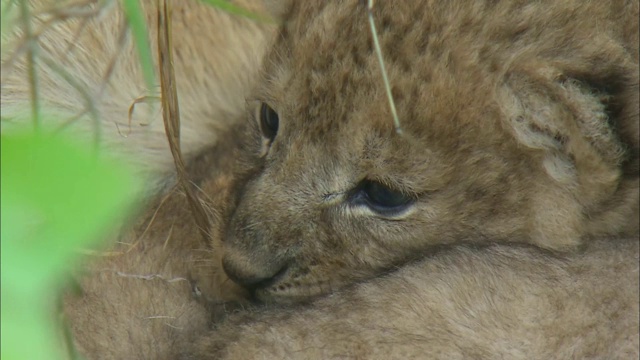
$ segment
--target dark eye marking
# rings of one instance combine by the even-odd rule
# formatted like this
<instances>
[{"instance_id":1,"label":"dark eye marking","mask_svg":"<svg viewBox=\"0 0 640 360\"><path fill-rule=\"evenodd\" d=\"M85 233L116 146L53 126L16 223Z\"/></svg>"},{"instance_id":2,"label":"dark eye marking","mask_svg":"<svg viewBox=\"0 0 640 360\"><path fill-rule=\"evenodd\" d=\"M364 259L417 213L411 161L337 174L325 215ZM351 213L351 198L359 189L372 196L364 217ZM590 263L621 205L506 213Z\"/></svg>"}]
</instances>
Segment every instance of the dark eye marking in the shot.
<instances>
[{"instance_id":1,"label":"dark eye marking","mask_svg":"<svg viewBox=\"0 0 640 360\"><path fill-rule=\"evenodd\" d=\"M279 126L279 118L278 113L267 104L263 102L261 105L259 113L260 128L264 136L272 142L275 138L277 134Z\"/></svg>"},{"instance_id":2,"label":"dark eye marking","mask_svg":"<svg viewBox=\"0 0 640 360\"><path fill-rule=\"evenodd\" d=\"M392 189L385 185L379 182L371 180L363 180L356 188L350 198L350 202L355 205L364 205L368 207L376 213L382 216L392 217L397 215L403 211L414 202L414 198L397 190Z\"/></svg>"}]
</instances>

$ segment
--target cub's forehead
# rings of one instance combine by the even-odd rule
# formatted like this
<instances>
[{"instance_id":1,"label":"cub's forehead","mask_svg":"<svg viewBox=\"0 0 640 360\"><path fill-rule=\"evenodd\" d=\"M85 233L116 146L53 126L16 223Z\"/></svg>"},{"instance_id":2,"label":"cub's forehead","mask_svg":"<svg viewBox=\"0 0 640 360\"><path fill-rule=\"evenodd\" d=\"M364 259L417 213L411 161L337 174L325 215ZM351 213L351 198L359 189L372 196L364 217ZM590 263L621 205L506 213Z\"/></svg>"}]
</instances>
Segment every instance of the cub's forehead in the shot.
<instances>
[{"instance_id":1,"label":"cub's forehead","mask_svg":"<svg viewBox=\"0 0 640 360\"><path fill-rule=\"evenodd\" d=\"M265 79L260 96L271 103L281 116L283 132L295 131L295 136L325 140L338 132L354 132L363 127L382 134L393 132L393 121L369 25L366 1L299 1L294 3L274 47L265 62ZM507 63L496 59L489 61L478 61L479 55L500 57L498 52L476 44L474 27L482 27L482 17L468 15L478 10L473 6L455 7L448 2L410 1L376 1L373 14L378 30L378 35L393 95L403 129L419 138L457 136L460 126L490 130L487 124L478 124L477 113L489 114L492 106L492 82L496 80L494 64ZM498 120L487 116L482 121Z\"/></svg>"},{"instance_id":2,"label":"cub's forehead","mask_svg":"<svg viewBox=\"0 0 640 360\"><path fill-rule=\"evenodd\" d=\"M359 110L375 107L385 95L380 70L373 52L367 25L365 9L354 0L337 4L320 2L296 2L297 12L304 13L294 17L283 29L280 37L270 56L266 59L266 71L263 91L265 99L273 101L283 117L294 116L299 120L303 117L306 128L317 134L345 126L346 122L355 123L362 116L355 116ZM389 116L387 106L379 106L386 113L379 115ZM367 119L369 125L376 123L376 117Z\"/></svg>"},{"instance_id":3,"label":"cub's forehead","mask_svg":"<svg viewBox=\"0 0 640 360\"><path fill-rule=\"evenodd\" d=\"M336 3L309 1L295 2L292 18L286 23L276 44L266 62L265 96L274 101L284 115L289 114L304 117L315 124L327 122L324 126L339 126L349 119L353 120L353 111L360 108L367 103L374 104L377 96L385 94L380 91L381 80L379 66L375 61L367 25L365 8L358 5L358 1L349 1Z\"/></svg>"}]
</instances>

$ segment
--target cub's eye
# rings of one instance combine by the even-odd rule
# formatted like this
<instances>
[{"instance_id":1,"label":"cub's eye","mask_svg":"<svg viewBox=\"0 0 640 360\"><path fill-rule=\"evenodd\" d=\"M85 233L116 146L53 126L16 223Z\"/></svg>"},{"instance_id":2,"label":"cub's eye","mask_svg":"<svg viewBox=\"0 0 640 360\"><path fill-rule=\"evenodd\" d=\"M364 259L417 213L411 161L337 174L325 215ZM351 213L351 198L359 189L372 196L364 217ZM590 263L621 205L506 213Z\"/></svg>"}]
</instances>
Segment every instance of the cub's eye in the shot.
<instances>
[{"instance_id":1,"label":"cub's eye","mask_svg":"<svg viewBox=\"0 0 640 360\"><path fill-rule=\"evenodd\" d=\"M369 180L364 180L359 186L354 196L353 200L357 203L362 203L366 205L372 210L384 216L393 216L404 210L409 205L413 202L413 198L399 191L394 190L378 182Z\"/></svg>"},{"instance_id":2,"label":"cub's eye","mask_svg":"<svg viewBox=\"0 0 640 360\"><path fill-rule=\"evenodd\" d=\"M277 133L279 125L279 117L276 111L271 108L270 106L265 103L261 103L260 112L259 114L260 118L260 127L263 135L271 141L273 141Z\"/></svg>"}]
</instances>

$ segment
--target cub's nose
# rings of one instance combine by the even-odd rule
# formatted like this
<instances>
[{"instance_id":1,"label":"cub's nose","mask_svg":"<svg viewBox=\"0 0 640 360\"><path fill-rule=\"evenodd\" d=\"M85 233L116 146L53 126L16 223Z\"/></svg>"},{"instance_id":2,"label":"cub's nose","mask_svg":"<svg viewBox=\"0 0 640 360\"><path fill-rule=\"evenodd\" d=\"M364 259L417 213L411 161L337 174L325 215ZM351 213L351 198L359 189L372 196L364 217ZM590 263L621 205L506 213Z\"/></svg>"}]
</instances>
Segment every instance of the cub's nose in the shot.
<instances>
[{"instance_id":1,"label":"cub's nose","mask_svg":"<svg viewBox=\"0 0 640 360\"><path fill-rule=\"evenodd\" d=\"M257 261L253 261L238 254L226 254L223 258L223 268L225 272L231 280L251 291L253 291L259 288L268 286L274 283L284 275L287 269L287 265L283 263L279 263L275 261L262 264Z\"/></svg>"}]
</instances>

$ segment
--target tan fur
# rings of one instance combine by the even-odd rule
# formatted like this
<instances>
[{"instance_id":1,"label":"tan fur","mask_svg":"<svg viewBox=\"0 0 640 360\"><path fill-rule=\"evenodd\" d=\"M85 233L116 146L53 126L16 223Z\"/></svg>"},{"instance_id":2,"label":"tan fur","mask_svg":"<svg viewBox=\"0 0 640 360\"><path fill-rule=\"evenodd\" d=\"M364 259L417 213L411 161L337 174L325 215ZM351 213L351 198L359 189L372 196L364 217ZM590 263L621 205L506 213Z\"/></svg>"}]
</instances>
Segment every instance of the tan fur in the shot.
<instances>
[{"instance_id":1,"label":"tan fur","mask_svg":"<svg viewBox=\"0 0 640 360\"><path fill-rule=\"evenodd\" d=\"M212 230L212 244L202 244L182 195L174 191L153 201L132 229L126 229L110 250L121 254L92 261L81 281L83 295L65 297L65 307L79 350L90 359L308 358L638 358L638 1L376 1L374 15L404 133L395 135L377 61L373 53L363 1L298 1L266 1L285 22L264 65L262 80L251 100L264 101L279 113L280 127L272 144L261 136L256 115L247 128L231 126L243 116L245 90L257 71L258 57L270 40L270 29L212 11L196 2L174 1L175 56L183 122L183 145L189 158L208 145L218 144L192 161L191 172L207 205L222 216ZM127 108L135 98L145 94L132 46L129 42L99 103L105 145L124 153L141 152L145 172L163 172L171 167L159 115L140 132L136 120L127 139L108 125L116 121L127 132ZM71 54L59 45L80 25L73 21L51 29L40 39L44 54L65 64L93 91L97 92L110 56L116 49L121 13L114 9L84 30ZM366 177L416 197L411 207L390 219L348 202L354 186ZM208 332L212 317L230 312L228 301L245 301L245 291L227 279L220 266L224 254L225 267L237 280L265 279L251 294L264 302L282 304L304 301L331 292L337 293L306 306L243 311ZM19 119L28 98L23 62L2 75L3 131ZM51 72L43 69L40 92L47 107L71 116L85 106L75 90ZM81 131L91 125L85 117L76 123ZM149 22L154 20L151 2L145 7Z\"/></svg>"},{"instance_id":2,"label":"tan fur","mask_svg":"<svg viewBox=\"0 0 640 360\"><path fill-rule=\"evenodd\" d=\"M365 1L294 1L286 11L277 6L276 14L285 14L277 40L266 58L261 82L254 96L279 114L279 130L272 142L262 140L259 126L254 126L253 167L240 189L225 240L224 267L233 278L251 287L262 301L284 303L306 300L420 258L437 246L461 241L530 243L547 249L568 251L596 236L638 236L638 10L638 1L410 1L376 2L373 13L403 133L396 135L369 29ZM415 200L396 214L384 214L355 200L364 179L376 181Z\"/></svg>"},{"instance_id":3,"label":"tan fur","mask_svg":"<svg viewBox=\"0 0 640 360\"><path fill-rule=\"evenodd\" d=\"M485 248L455 246L434 256L377 279L357 285L345 291L318 301L306 308L237 315L199 342L187 359L526 359L634 359L640 356L638 334L639 244L637 238L617 242L607 241L590 244L584 252L567 257L555 257L538 249L524 246L493 245Z\"/></svg>"}]
</instances>

